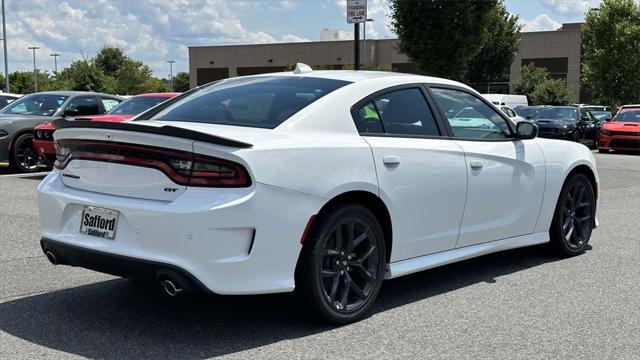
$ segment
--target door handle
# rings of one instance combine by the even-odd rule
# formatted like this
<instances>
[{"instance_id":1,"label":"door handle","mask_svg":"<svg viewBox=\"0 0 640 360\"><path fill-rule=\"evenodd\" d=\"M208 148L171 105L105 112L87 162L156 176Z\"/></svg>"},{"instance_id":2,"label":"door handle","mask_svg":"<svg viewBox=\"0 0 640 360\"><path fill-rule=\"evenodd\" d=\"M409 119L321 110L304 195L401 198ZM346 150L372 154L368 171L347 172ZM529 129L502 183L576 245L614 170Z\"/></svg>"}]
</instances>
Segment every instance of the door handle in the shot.
<instances>
[{"instance_id":1,"label":"door handle","mask_svg":"<svg viewBox=\"0 0 640 360\"><path fill-rule=\"evenodd\" d=\"M398 156L392 156L388 155L383 157L383 163L387 165L398 165L400 162L400 157Z\"/></svg>"},{"instance_id":2,"label":"door handle","mask_svg":"<svg viewBox=\"0 0 640 360\"><path fill-rule=\"evenodd\" d=\"M480 170L483 166L483 162L480 160L471 160L470 163L470 167L474 170Z\"/></svg>"}]
</instances>

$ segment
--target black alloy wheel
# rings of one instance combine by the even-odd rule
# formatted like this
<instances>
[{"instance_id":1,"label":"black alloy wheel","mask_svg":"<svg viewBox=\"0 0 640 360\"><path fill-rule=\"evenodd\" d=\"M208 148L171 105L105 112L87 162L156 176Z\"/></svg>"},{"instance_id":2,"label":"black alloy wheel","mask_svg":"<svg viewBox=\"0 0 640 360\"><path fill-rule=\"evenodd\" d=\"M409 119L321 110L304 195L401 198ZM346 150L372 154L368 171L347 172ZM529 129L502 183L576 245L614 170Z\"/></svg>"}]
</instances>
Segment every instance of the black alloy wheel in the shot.
<instances>
[{"instance_id":1,"label":"black alloy wheel","mask_svg":"<svg viewBox=\"0 0 640 360\"><path fill-rule=\"evenodd\" d=\"M38 160L38 156L33 149L32 146L33 135L30 133L26 133L17 137L14 142L12 148L12 164L14 168L20 172L29 173L39 171Z\"/></svg>"},{"instance_id":2,"label":"black alloy wheel","mask_svg":"<svg viewBox=\"0 0 640 360\"><path fill-rule=\"evenodd\" d=\"M298 287L325 319L341 324L351 322L363 316L372 305L380 289L383 280L386 263L384 236L376 218L367 208L359 205L347 205L339 208L316 223L312 232L305 243L298 268L296 280Z\"/></svg>"},{"instance_id":3,"label":"black alloy wheel","mask_svg":"<svg viewBox=\"0 0 640 360\"><path fill-rule=\"evenodd\" d=\"M584 174L574 174L567 182L564 186L559 199L550 231L551 241L555 248L565 255L573 256L584 251L590 238L593 229L595 225L595 198L593 189L590 181Z\"/></svg>"}]
</instances>

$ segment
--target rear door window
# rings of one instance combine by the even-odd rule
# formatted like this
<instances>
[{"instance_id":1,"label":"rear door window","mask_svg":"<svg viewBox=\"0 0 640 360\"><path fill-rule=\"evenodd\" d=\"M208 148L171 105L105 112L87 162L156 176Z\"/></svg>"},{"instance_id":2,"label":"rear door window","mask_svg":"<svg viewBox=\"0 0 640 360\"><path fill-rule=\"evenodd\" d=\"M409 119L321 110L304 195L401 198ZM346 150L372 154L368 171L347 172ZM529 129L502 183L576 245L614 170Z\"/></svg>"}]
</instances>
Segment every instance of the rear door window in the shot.
<instances>
[{"instance_id":1,"label":"rear door window","mask_svg":"<svg viewBox=\"0 0 640 360\"><path fill-rule=\"evenodd\" d=\"M97 97L78 97L71 100L67 106L65 110L69 110L74 112L74 116L93 115L99 114L101 113Z\"/></svg>"}]
</instances>

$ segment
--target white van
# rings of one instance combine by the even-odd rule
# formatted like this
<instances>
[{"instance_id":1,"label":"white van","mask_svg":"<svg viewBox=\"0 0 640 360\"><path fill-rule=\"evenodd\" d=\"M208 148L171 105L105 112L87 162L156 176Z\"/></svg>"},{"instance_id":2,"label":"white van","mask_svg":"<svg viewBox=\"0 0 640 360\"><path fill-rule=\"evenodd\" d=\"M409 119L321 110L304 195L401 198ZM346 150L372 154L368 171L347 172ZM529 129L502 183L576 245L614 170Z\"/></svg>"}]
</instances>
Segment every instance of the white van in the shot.
<instances>
[{"instance_id":1,"label":"white van","mask_svg":"<svg viewBox=\"0 0 640 360\"><path fill-rule=\"evenodd\" d=\"M495 94L483 94L483 97L498 107L503 105L511 108L515 108L518 106L529 106L528 101L526 95Z\"/></svg>"}]
</instances>

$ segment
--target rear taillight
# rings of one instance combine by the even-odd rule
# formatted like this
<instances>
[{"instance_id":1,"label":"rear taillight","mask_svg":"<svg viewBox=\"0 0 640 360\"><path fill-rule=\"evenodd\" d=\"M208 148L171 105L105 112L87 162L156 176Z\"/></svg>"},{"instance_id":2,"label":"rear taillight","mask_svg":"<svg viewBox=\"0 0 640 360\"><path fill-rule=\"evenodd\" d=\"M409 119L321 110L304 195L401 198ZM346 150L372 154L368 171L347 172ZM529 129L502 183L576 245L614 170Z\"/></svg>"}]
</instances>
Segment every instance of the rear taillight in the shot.
<instances>
[{"instance_id":1,"label":"rear taillight","mask_svg":"<svg viewBox=\"0 0 640 360\"><path fill-rule=\"evenodd\" d=\"M64 169L68 163L75 159L109 162L123 164L153 168L161 171L175 183L187 186L216 187L247 187L251 185L251 179L246 169L242 165L229 160L182 151L141 145L107 142L79 140L59 140L54 142L56 153L56 159L54 167L58 169Z\"/></svg>"}]
</instances>

